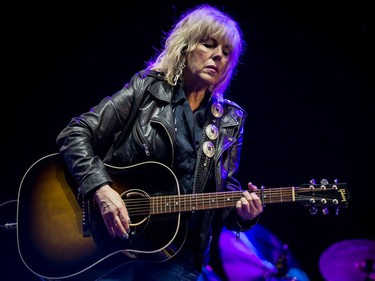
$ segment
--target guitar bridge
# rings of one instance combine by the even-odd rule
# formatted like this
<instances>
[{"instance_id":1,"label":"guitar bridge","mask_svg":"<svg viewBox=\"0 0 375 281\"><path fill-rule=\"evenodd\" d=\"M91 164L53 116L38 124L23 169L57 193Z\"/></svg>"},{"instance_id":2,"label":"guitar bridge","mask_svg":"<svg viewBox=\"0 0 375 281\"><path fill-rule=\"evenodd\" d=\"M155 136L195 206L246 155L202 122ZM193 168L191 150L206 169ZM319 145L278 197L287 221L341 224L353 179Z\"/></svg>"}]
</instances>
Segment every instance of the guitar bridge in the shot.
<instances>
[{"instance_id":1,"label":"guitar bridge","mask_svg":"<svg viewBox=\"0 0 375 281\"><path fill-rule=\"evenodd\" d=\"M91 208L90 200L85 200L84 196L82 196L81 204L82 216L82 225L83 237L88 237L92 236L90 224L91 224L90 218L90 214Z\"/></svg>"}]
</instances>

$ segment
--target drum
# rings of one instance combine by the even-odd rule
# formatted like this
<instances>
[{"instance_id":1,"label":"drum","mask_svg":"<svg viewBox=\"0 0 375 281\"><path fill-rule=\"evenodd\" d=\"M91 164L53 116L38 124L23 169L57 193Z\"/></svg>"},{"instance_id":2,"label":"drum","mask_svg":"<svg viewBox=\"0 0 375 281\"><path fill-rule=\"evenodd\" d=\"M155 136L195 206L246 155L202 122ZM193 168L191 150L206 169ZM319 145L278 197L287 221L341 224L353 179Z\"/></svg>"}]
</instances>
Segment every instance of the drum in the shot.
<instances>
[{"instance_id":1,"label":"drum","mask_svg":"<svg viewBox=\"0 0 375 281\"><path fill-rule=\"evenodd\" d=\"M298 267L298 263L292 255L287 245L285 244L266 228L258 223L248 231L241 233L238 242L236 236L236 232L230 231L224 228L220 236L219 245L223 269L229 281L282 281L310 281L305 272Z\"/></svg>"}]
</instances>

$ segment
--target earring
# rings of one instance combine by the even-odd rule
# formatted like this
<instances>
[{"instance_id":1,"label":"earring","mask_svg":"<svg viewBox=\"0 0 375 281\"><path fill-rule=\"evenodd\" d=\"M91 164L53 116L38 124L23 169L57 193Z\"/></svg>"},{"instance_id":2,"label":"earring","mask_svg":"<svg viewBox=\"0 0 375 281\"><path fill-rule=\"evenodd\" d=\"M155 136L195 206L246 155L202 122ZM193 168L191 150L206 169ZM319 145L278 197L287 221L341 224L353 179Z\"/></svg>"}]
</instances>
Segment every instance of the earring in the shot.
<instances>
[{"instance_id":1,"label":"earring","mask_svg":"<svg viewBox=\"0 0 375 281\"><path fill-rule=\"evenodd\" d=\"M174 85L176 85L178 80L182 74L183 73L183 69L184 69L186 65L185 64L186 58L184 57L179 63L177 67L176 76L175 74L174 81Z\"/></svg>"}]
</instances>

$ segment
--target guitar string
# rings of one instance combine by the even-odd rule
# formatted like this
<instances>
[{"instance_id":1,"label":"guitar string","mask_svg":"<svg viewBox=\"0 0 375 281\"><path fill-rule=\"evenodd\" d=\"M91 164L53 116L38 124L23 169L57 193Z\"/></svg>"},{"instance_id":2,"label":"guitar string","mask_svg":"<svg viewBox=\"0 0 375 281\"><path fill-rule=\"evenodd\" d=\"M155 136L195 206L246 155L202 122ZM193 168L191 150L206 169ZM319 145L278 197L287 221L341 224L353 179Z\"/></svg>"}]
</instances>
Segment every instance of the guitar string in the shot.
<instances>
[{"instance_id":1,"label":"guitar string","mask_svg":"<svg viewBox=\"0 0 375 281\"><path fill-rule=\"evenodd\" d=\"M146 200L147 203L150 199L153 200L160 200L162 201L169 198L180 198L181 200L185 198L195 198L196 201L203 200L201 201L206 201L208 197L208 199L215 198L219 198L226 199L229 195L233 196L234 195L240 195L240 193L242 197L242 191L236 191L232 192L231 191L227 192L224 192L219 194L215 193L204 193L200 194L197 196L193 194L181 195L166 195L160 196L148 197L125 199L126 200L131 203L134 202ZM280 193L280 191L271 191L265 192L266 198L268 194L269 195L272 196L272 194L275 194L282 198L286 198L291 195L295 194L296 198L300 196L300 197L304 197L299 195L300 194L304 192L309 193L311 193L311 189L307 189L303 190L299 188L295 190L299 191L297 193L292 191L284 192ZM325 191L330 191L330 189L326 189ZM333 189L331 190L335 190L337 189ZM313 197L317 197L316 195ZM260 192L256 192L259 193L258 196Z\"/></svg>"},{"instance_id":2,"label":"guitar string","mask_svg":"<svg viewBox=\"0 0 375 281\"><path fill-rule=\"evenodd\" d=\"M216 193L210 193L200 194L197 196L193 194L183 195L158 196L147 198L130 198L124 200L127 206L128 211L133 215L143 215L169 213L185 211L199 210L201 207L206 206L202 209L207 209L208 204L210 209L235 206L235 202L242 196L243 191L231 191L218 194ZM300 195L302 193L307 193L311 194L312 190L311 188L295 188L296 192L295 192L288 187L286 188L272 188L264 191L265 195L264 200L267 203L277 203L299 201L306 201L310 196ZM318 197L314 195L315 200L323 199L326 197ZM326 188L324 191L336 190L336 188ZM276 196L281 199L276 201L271 196ZM283 190L287 190L287 192L282 192ZM255 191L260 194L260 191ZM294 195L294 201L293 198L293 193Z\"/></svg>"}]
</instances>

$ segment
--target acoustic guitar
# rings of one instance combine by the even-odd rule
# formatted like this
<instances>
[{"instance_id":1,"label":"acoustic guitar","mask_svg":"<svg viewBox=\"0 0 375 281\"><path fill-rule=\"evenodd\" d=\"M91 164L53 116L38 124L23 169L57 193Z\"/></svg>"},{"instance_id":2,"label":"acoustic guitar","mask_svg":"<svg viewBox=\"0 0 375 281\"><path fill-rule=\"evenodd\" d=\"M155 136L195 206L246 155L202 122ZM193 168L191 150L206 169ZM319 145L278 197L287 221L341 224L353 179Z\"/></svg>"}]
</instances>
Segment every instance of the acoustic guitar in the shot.
<instances>
[{"instance_id":1,"label":"acoustic guitar","mask_svg":"<svg viewBox=\"0 0 375 281\"><path fill-rule=\"evenodd\" d=\"M39 277L54 280L84 276L97 268L117 267L132 261L162 262L174 256L184 244L187 226L184 214L194 211L233 207L242 195L243 191L231 191L195 194L182 194L177 178L171 169L162 163L151 161L125 167L105 166L114 183L113 187L120 193L127 207L132 222L129 239L111 238L105 226L98 208L93 200L81 200L77 192L78 188L69 173L60 155L56 153L45 156L34 163L23 176L18 193L17 220L17 241L19 254L26 267ZM296 187L260 188L256 192L264 204L297 202L307 206L313 210L320 208L325 209L331 207L338 209L348 207L349 194L345 183L321 184L308 183Z\"/></svg>"}]
</instances>

